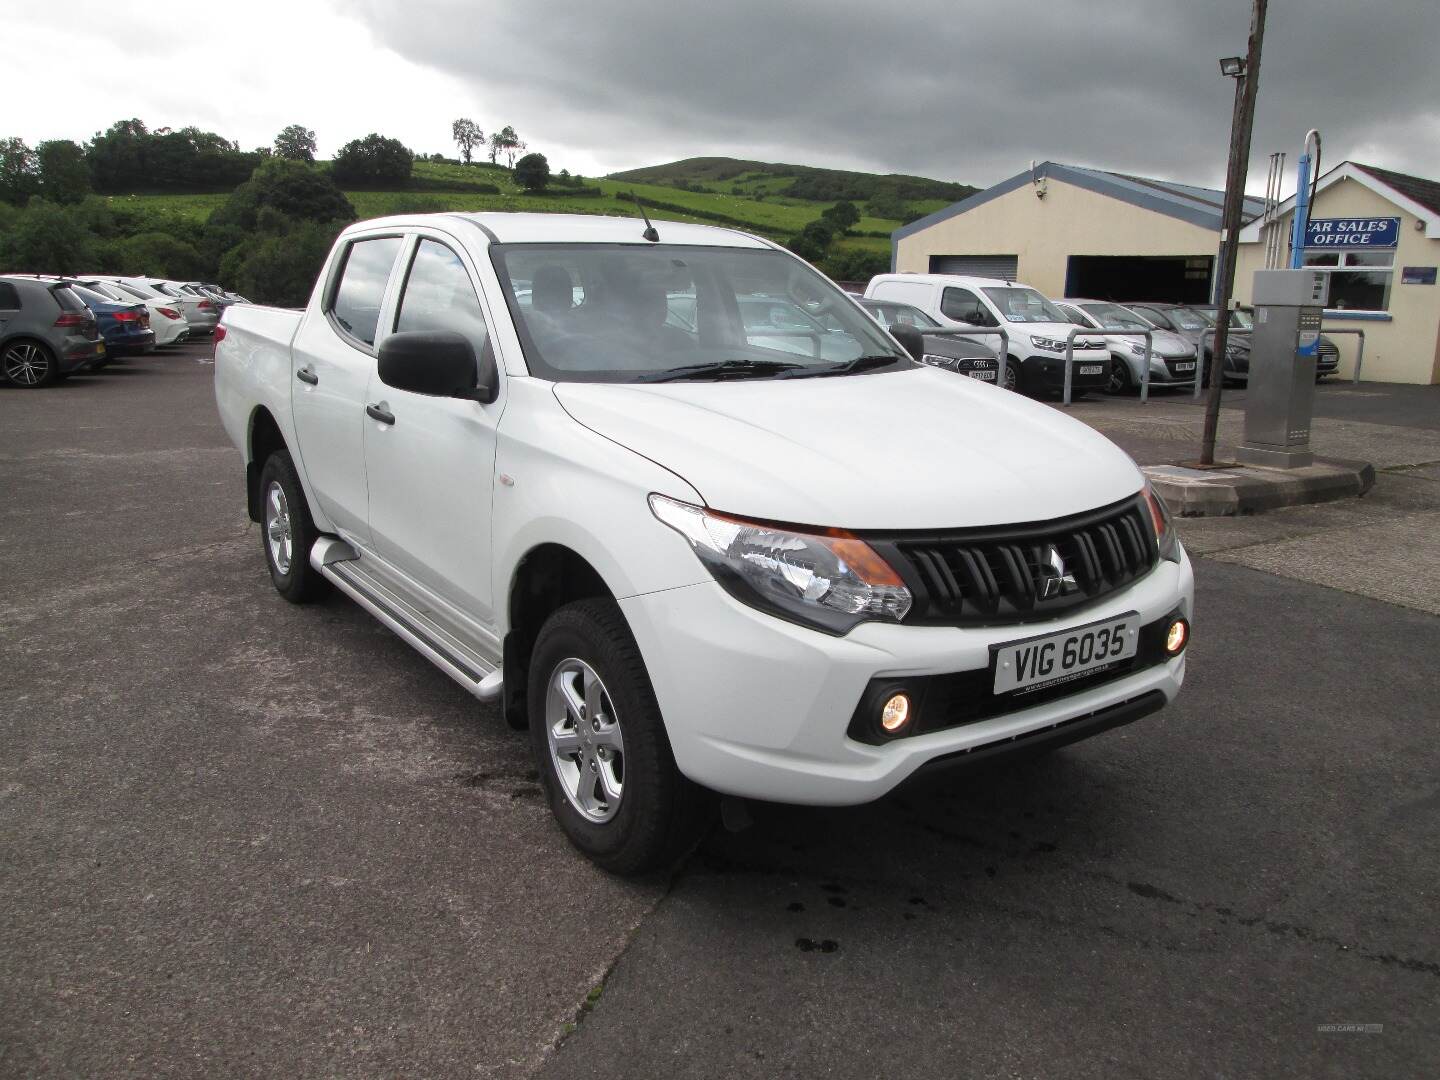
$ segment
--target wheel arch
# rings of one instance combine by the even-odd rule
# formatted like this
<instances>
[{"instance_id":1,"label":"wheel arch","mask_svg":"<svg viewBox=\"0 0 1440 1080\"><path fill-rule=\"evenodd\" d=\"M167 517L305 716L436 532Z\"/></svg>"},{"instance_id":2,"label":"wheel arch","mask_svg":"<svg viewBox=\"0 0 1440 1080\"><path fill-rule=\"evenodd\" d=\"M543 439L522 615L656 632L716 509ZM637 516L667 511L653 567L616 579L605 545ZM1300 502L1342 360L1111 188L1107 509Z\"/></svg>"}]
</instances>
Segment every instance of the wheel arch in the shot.
<instances>
[{"instance_id":1,"label":"wheel arch","mask_svg":"<svg viewBox=\"0 0 1440 1080\"><path fill-rule=\"evenodd\" d=\"M597 569L581 554L563 543L543 542L528 549L515 566L506 595L507 630L503 643L504 698L503 711L509 725L518 730L528 726L527 691L530 656L541 627L554 611L573 601L594 598L615 598L614 592Z\"/></svg>"},{"instance_id":2,"label":"wheel arch","mask_svg":"<svg viewBox=\"0 0 1440 1080\"><path fill-rule=\"evenodd\" d=\"M261 495L259 488L260 475L266 461L277 450L290 451L279 425L267 407L261 404L252 411L248 426L246 456L247 508L250 519L258 524L262 519Z\"/></svg>"}]
</instances>

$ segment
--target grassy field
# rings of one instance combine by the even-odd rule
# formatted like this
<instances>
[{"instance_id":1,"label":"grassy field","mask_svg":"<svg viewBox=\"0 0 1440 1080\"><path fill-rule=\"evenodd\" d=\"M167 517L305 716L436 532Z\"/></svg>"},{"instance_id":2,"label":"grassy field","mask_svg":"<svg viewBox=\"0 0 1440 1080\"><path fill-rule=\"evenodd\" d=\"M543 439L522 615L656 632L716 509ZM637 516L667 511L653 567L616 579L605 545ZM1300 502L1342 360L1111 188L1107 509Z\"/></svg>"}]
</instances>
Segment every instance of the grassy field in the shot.
<instances>
[{"instance_id":1,"label":"grassy field","mask_svg":"<svg viewBox=\"0 0 1440 1080\"><path fill-rule=\"evenodd\" d=\"M662 184L605 179L584 181L587 187L601 190L599 197L574 197L560 190L548 195L527 195L515 187L508 169L483 162L468 166L430 162L415 163L416 191L351 191L346 193L361 219L399 213L458 211L541 212L637 216L630 192L646 203L652 219L738 227L783 243L820 215L831 203L788 198L783 192L795 178L764 173L747 173L710 183L711 190L691 191ZM198 195L132 195L108 197L110 203L168 211L202 222L229 197L223 194ZM854 234L838 240L835 249L884 253L890 251L889 235L901 222L866 216L854 227ZM945 205L945 199L910 201L911 210L928 213ZM737 195L736 185L746 193Z\"/></svg>"}]
</instances>

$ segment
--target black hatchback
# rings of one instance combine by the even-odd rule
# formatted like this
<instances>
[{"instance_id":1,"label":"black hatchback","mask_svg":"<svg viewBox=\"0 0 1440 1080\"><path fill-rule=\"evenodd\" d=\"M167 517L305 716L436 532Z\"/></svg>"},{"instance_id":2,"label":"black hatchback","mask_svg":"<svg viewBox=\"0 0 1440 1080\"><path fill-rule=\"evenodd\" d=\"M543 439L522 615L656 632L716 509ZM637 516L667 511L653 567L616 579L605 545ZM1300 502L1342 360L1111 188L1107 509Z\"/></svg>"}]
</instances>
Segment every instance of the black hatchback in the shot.
<instances>
[{"instance_id":1,"label":"black hatchback","mask_svg":"<svg viewBox=\"0 0 1440 1080\"><path fill-rule=\"evenodd\" d=\"M924 354L918 358L923 363L959 373L994 385L998 380L999 362L997 354L986 346L964 335L963 331L943 326L919 308L895 301L883 301L856 297L856 302L887 330L908 326L921 333L924 343Z\"/></svg>"}]
</instances>

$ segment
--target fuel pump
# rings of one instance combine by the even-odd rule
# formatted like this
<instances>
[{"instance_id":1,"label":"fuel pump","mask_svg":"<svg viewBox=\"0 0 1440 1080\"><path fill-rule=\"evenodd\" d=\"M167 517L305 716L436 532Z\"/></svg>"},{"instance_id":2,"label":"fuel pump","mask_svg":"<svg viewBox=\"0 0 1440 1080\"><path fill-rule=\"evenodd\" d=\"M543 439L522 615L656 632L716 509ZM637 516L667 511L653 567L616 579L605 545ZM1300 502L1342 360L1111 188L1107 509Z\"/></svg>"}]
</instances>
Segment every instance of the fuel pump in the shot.
<instances>
[{"instance_id":1,"label":"fuel pump","mask_svg":"<svg viewBox=\"0 0 1440 1080\"><path fill-rule=\"evenodd\" d=\"M1256 270L1253 290L1254 312L1249 375L1245 409L1244 441L1235 454L1241 463L1279 468L1297 468L1314 463L1309 445L1321 320L1328 297L1328 276L1322 272L1305 269Z\"/></svg>"}]
</instances>

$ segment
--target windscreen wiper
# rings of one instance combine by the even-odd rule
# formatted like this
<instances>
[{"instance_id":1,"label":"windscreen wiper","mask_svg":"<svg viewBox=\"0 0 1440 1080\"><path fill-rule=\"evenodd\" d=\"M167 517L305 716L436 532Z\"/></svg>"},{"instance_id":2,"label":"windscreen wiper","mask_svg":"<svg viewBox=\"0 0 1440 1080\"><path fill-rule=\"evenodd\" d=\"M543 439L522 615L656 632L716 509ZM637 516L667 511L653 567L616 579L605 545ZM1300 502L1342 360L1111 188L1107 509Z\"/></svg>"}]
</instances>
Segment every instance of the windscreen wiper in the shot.
<instances>
[{"instance_id":1,"label":"windscreen wiper","mask_svg":"<svg viewBox=\"0 0 1440 1080\"><path fill-rule=\"evenodd\" d=\"M844 375L892 365L905 358L891 354L862 355L850 361L824 366L808 367L805 371L785 377L789 378L799 378Z\"/></svg>"},{"instance_id":2,"label":"windscreen wiper","mask_svg":"<svg viewBox=\"0 0 1440 1080\"><path fill-rule=\"evenodd\" d=\"M733 359L723 361L692 365L660 371L640 377L636 382L659 382L692 380L763 377L800 368L805 365L788 362L764 360Z\"/></svg>"}]
</instances>

